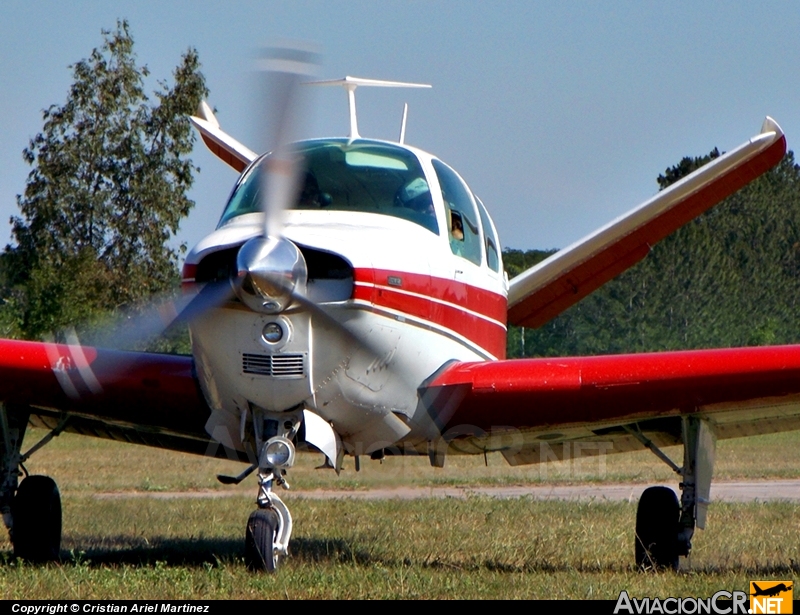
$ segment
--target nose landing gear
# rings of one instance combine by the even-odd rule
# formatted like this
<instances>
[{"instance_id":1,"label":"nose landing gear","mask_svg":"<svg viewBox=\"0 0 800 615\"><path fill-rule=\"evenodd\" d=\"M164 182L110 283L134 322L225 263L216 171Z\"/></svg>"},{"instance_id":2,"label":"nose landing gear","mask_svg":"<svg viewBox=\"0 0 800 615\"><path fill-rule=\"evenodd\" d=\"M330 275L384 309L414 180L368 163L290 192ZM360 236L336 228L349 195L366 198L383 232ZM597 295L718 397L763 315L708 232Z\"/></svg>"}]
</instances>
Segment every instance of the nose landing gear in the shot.
<instances>
[{"instance_id":1,"label":"nose landing gear","mask_svg":"<svg viewBox=\"0 0 800 615\"><path fill-rule=\"evenodd\" d=\"M293 520L287 506L273 490L274 485L288 490L289 486L285 478L286 470L293 466L295 458L295 439L323 452L331 466L338 472L341 468L343 449L339 437L330 424L311 411L299 408L292 411L274 412L255 408L252 413L252 431L255 448L258 452L258 460L237 476L217 476L218 480L226 484L238 484L257 469L258 473L258 485L257 508L248 519L245 536L245 563L252 570L274 572L288 553L288 547L293 527Z\"/></svg>"},{"instance_id":2,"label":"nose landing gear","mask_svg":"<svg viewBox=\"0 0 800 615\"><path fill-rule=\"evenodd\" d=\"M257 412L254 417L254 422L258 452L258 494L256 502L258 507L250 516L247 523L245 538L245 561L248 568L255 571L274 572L283 558L288 554L288 546L292 531L293 521L287 506L273 490L273 484L288 490L289 486L285 478L285 471L294 465L295 449L292 439L297 433L300 423L299 419L293 420L287 417L276 420Z\"/></svg>"},{"instance_id":3,"label":"nose landing gear","mask_svg":"<svg viewBox=\"0 0 800 615\"><path fill-rule=\"evenodd\" d=\"M258 509L251 514L248 520L245 539L245 561L248 568L255 571L262 570L273 573L277 568L279 563L288 553L288 545L291 535L293 524L292 518L288 508L278 495L272 491L273 481L286 489L290 489L280 471L274 468L259 469L259 494L257 500Z\"/></svg>"}]
</instances>

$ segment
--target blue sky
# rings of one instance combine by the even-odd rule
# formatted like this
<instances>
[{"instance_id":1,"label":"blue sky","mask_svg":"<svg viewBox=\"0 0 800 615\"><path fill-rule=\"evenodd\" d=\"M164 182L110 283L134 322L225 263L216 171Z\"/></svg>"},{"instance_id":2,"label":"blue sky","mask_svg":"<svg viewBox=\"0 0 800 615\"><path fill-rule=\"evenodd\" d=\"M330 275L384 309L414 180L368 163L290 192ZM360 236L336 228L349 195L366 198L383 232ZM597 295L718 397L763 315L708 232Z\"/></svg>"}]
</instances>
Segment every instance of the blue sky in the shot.
<instances>
[{"instance_id":1,"label":"blue sky","mask_svg":"<svg viewBox=\"0 0 800 615\"><path fill-rule=\"evenodd\" d=\"M251 130L248 73L255 48L286 38L314 42L322 52L321 79L354 76L432 83L432 90L359 90L359 119L362 136L396 139L403 101L410 105L407 141L439 156L460 172L491 211L504 246L523 248L562 247L648 198L657 190L656 175L685 156L730 149L758 132L764 116L770 114L785 128L790 149L800 137L800 79L796 46L800 28L800 5L788 2L612 2L328 1L175 2L129 1L22 2L6 0L0 8L0 244L10 241L9 217L17 212L15 196L23 191L29 169L20 156L29 139L42 128L41 109L64 102L72 77L68 66L102 44L101 29L112 29L118 17L128 19L140 62L148 65L154 79L167 79L188 46L197 48L222 127L247 144ZM178 239L191 245L214 227L236 175L197 144L193 158L202 169L191 195L198 205L182 226ZM307 136L344 135L347 130L346 98L339 89L317 89Z\"/></svg>"}]
</instances>

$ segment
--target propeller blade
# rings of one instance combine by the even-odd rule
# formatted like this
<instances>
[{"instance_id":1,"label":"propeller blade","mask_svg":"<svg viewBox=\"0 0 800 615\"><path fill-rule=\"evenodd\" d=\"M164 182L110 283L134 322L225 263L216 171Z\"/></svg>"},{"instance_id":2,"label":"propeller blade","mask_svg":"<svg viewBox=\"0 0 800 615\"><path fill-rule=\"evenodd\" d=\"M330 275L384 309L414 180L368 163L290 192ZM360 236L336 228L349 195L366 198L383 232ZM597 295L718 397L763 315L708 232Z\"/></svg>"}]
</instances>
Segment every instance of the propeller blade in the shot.
<instances>
[{"instance_id":1,"label":"propeller blade","mask_svg":"<svg viewBox=\"0 0 800 615\"><path fill-rule=\"evenodd\" d=\"M178 324L186 324L208 311L225 303L233 296L233 290L228 279L208 283L195 290L177 296L173 295L156 299L141 310L133 310L116 319L109 325L93 332L90 338L91 344L118 349L135 349L150 340L165 333Z\"/></svg>"},{"instance_id":2,"label":"propeller blade","mask_svg":"<svg viewBox=\"0 0 800 615\"><path fill-rule=\"evenodd\" d=\"M290 47L265 49L258 61L258 102L266 108L256 114L262 124L258 132L260 139L259 146L262 152L271 152L270 157L260 166L259 173L261 208L265 215L264 224L264 236L281 237L283 230L283 213L291 204L297 193L302 162L299 155L290 144L296 140L304 115L300 84L312 74L318 62L318 55L310 50Z\"/></svg>"},{"instance_id":3,"label":"propeller blade","mask_svg":"<svg viewBox=\"0 0 800 615\"><path fill-rule=\"evenodd\" d=\"M352 330L331 315L324 305L319 305L298 291L292 292L292 300L298 305L310 313L322 323L324 327L337 330L343 333L352 344L366 351L376 359L380 359L386 356L387 351L378 344L375 339ZM403 378L402 374L398 377Z\"/></svg>"}]
</instances>

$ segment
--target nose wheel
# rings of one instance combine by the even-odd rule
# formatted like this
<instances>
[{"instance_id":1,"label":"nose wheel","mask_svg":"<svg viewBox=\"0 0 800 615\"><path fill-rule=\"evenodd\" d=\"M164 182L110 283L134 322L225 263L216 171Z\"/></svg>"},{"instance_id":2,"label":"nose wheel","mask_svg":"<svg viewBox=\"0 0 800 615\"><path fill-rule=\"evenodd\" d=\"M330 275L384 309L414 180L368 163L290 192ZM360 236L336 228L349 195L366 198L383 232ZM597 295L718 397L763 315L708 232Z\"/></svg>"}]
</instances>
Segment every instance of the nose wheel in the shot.
<instances>
[{"instance_id":1,"label":"nose wheel","mask_svg":"<svg viewBox=\"0 0 800 615\"><path fill-rule=\"evenodd\" d=\"M278 495L271 490L274 482L288 490L289 486L278 471L272 469L265 472L259 472L259 495L257 501L259 508L252 513L248 520L245 537L245 561L249 570L273 572L277 569L279 563L288 553L288 545L291 535L293 524L292 518L288 508Z\"/></svg>"},{"instance_id":2,"label":"nose wheel","mask_svg":"<svg viewBox=\"0 0 800 615\"><path fill-rule=\"evenodd\" d=\"M279 521L278 515L274 509L259 509L252 512L247 523L245 543L245 561L248 568L253 571L265 570L273 573L277 568L282 555L276 547L276 540L278 535Z\"/></svg>"}]
</instances>

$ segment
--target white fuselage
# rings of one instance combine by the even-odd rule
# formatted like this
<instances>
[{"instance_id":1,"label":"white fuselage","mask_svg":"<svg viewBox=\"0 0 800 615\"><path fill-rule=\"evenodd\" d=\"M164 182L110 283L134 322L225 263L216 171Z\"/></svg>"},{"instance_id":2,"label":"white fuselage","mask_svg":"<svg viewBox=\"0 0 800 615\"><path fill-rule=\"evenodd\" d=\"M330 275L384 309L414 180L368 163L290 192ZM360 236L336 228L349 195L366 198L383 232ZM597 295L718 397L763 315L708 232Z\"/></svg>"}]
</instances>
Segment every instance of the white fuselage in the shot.
<instances>
[{"instance_id":1,"label":"white fuselage","mask_svg":"<svg viewBox=\"0 0 800 615\"><path fill-rule=\"evenodd\" d=\"M276 413L301 408L313 411L331 424L350 454L368 453L400 444L421 448L439 435L417 389L450 361L483 361L504 357L507 282L500 266L488 267L483 230L488 215L477 232L484 247L480 264L461 257L448 233L448 214L429 155L404 147L418 156L432 195L439 234L403 218L371 212L318 209L291 210L285 213L283 236L308 253L335 255L351 267L350 277L327 278L310 273L305 296L320 308L319 312L296 305L277 315L255 313L235 300L208 312L191 324L193 350L200 382L213 413L206 430L223 444L243 451L247 418L254 408ZM248 213L231 218L199 244L188 257L184 275L190 283L192 268L209 255L238 246L263 232L263 213ZM263 332L273 322L284 332L279 341L268 341Z\"/></svg>"}]
</instances>

